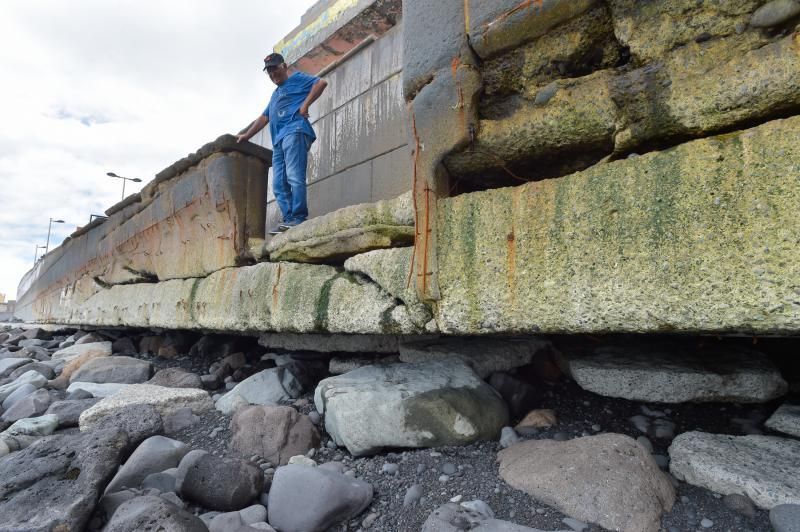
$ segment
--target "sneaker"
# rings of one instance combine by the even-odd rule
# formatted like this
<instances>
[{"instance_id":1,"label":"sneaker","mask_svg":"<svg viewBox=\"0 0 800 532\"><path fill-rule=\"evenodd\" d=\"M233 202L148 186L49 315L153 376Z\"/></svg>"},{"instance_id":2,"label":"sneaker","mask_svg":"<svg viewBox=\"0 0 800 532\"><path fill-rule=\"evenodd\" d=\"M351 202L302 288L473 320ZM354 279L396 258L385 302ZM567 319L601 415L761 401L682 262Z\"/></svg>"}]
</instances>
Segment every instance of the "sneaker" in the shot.
<instances>
[{"instance_id":1,"label":"sneaker","mask_svg":"<svg viewBox=\"0 0 800 532\"><path fill-rule=\"evenodd\" d=\"M268 233L272 235L276 235L281 233L287 230L289 227L282 223L278 225L269 230Z\"/></svg>"},{"instance_id":2,"label":"sneaker","mask_svg":"<svg viewBox=\"0 0 800 532\"><path fill-rule=\"evenodd\" d=\"M303 222L293 221L289 221L291 222L285 222L278 225L279 229L280 227L282 231L285 231L302 223Z\"/></svg>"}]
</instances>

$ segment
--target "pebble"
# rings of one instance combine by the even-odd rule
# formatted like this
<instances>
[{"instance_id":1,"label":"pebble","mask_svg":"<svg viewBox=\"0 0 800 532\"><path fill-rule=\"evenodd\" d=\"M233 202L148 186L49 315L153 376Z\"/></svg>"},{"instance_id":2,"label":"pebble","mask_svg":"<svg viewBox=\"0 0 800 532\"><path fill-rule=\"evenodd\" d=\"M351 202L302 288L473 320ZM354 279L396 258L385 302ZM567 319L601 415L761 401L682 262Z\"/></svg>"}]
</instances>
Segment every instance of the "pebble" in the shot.
<instances>
[{"instance_id":1,"label":"pebble","mask_svg":"<svg viewBox=\"0 0 800 532\"><path fill-rule=\"evenodd\" d=\"M443 475L445 474L441 475L438 477L439 482L444 483L448 482L450 479L451 478L447 475Z\"/></svg>"},{"instance_id":2,"label":"pebble","mask_svg":"<svg viewBox=\"0 0 800 532\"><path fill-rule=\"evenodd\" d=\"M783 504L774 507L770 510L769 515L770 523L776 532L800 532L800 504Z\"/></svg>"},{"instance_id":3,"label":"pebble","mask_svg":"<svg viewBox=\"0 0 800 532\"><path fill-rule=\"evenodd\" d=\"M396 475L399 471L399 467L397 464L391 463L385 463L382 468L382 472L389 475Z\"/></svg>"},{"instance_id":4,"label":"pebble","mask_svg":"<svg viewBox=\"0 0 800 532\"><path fill-rule=\"evenodd\" d=\"M362 527L365 528L370 528L372 524L376 521L379 515L380 514L374 513L370 513L362 522Z\"/></svg>"},{"instance_id":5,"label":"pebble","mask_svg":"<svg viewBox=\"0 0 800 532\"><path fill-rule=\"evenodd\" d=\"M749 518L755 517L756 513L756 509L754 503L746 496L738 494L730 494L723 497L722 501L725 506L730 509Z\"/></svg>"},{"instance_id":6,"label":"pebble","mask_svg":"<svg viewBox=\"0 0 800 532\"><path fill-rule=\"evenodd\" d=\"M630 418L629 419L639 431L646 433L650 426L650 419L645 416L641 415L637 415Z\"/></svg>"},{"instance_id":7,"label":"pebble","mask_svg":"<svg viewBox=\"0 0 800 532\"><path fill-rule=\"evenodd\" d=\"M640 436L635 440L650 453L652 454L654 450L653 446L651 442L647 437L643 436Z\"/></svg>"},{"instance_id":8,"label":"pebble","mask_svg":"<svg viewBox=\"0 0 800 532\"><path fill-rule=\"evenodd\" d=\"M587 524L574 518L567 517L562 519L562 522L573 530L577 532L581 532L589 527Z\"/></svg>"},{"instance_id":9,"label":"pebble","mask_svg":"<svg viewBox=\"0 0 800 532\"><path fill-rule=\"evenodd\" d=\"M455 496L450 499L450 502L454 503L458 503L462 500L463 496L459 494Z\"/></svg>"},{"instance_id":10,"label":"pebble","mask_svg":"<svg viewBox=\"0 0 800 532\"><path fill-rule=\"evenodd\" d=\"M591 429L595 432L599 432L601 431L601 427L599 424L595 424L591 426Z\"/></svg>"},{"instance_id":11,"label":"pebble","mask_svg":"<svg viewBox=\"0 0 800 532\"><path fill-rule=\"evenodd\" d=\"M558 441L566 441L570 439L570 435L564 432L558 432L553 435L552 439Z\"/></svg>"},{"instance_id":12,"label":"pebble","mask_svg":"<svg viewBox=\"0 0 800 532\"><path fill-rule=\"evenodd\" d=\"M321 418L320 414L316 411L313 411L308 414L309 418L313 424L317 425L321 422Z\"/></svg>"},{"instance_id":13,"label":"pebble","mask_svg":"<svg viewBox=\"0 0 800 532\"><path fill-rule=\"evenodd\" d=\"M702 519L700 523L703 528L710 528L715 524L712 520L705 518L703 519Z\"/></svg>"},{"instance_id":14,"label":"pebble","mask_svg":"<svg viewBox=\"0 0 800 532\"><path fill-rule=\"evenodd\" d=\"M423 488L419 484L415 484L409 487L404 496L403 503L403 507L408 507L413 505L420 501L420 500L423 495Z\"/></svg>"},{"instance_id":15,"label":"pebble","mask_svg":"<svg viewBox=\"0 0 800 532\"><path fill-rule=\"evenodd\" d=\"M440 470L443 474L452 476L456 473L457 469L455 465L451 463L447 462L449 463L445 463L440 466Z\"/></svg>"}]
</instances>

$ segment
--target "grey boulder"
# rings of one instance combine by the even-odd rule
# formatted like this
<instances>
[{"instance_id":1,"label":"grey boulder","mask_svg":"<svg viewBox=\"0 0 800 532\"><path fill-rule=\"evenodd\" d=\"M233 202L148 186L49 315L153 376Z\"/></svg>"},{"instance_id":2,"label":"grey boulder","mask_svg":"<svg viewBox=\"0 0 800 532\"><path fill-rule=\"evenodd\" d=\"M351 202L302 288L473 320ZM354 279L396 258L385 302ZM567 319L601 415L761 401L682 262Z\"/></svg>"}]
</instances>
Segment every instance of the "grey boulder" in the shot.
<instances>
[{"instance_id":1,"label":"grey boulder","mask_svg":"<svg viewBox=\"0 0 800 532\"><path fill-rule=\"evenodd\" d=\"M113 356L96 358L89 360L70 376L70 382L113 383L132 384L143 383L150 378L152 367L149 362L126 356Z\"/></svg>"},{"instance_id":2,"label":"grey boulder","mask_svg":"<svg viewBox=\"0 0 800 532\"><path fill-rule=\"evenodd\" d=\"M79 417L82 412L97 403L101 399L97 398L88 398L90 399L69 400L57 401L50 404L45 414L51 414L57 416L59 428L74 427L78 426Z\"/></svg>"},{"instance_id":3,"label":"grey boulder","mask_svg":"<svg viewBox=\"0 0 800 532\"><path fill-rule=\"evenodd\" d=\"M29 384L37 388L40 388L47 384L47 379L39 373L35 371L28 371L21 375L11 382L7 384L0 386L0 401L5 401L6 398L18 389L27 384Z\"/></svg>"},{"instance_id":4,"label":"grey boulder","mask_svg":"<svg viewBox=\"0 0 800 532\"><path fill-rule=\"evenodd\" d=\"M76 531L84 529L93 511L103 485L116 469L128 444L127 436L123 432L111 430L99 430L88 434L61 434L41 439L25 449L14 454L12 459L0 460L0 513L3 530L61 530Z\"/></svg>"},{"instance_id":5,"label":"grey boulder","mask_svg":"<svg viewBox=\"0 0 800 532\"><path fill-rule=\"evenodd\" d=\"M771 509L769 514L770 522L775 532L800 532L800 504L782 504Z\"/></svg>"},{"instance_id":6,"label":"grey boulder","mask_svg":"<svg viewBox=\"0 0 800 532\"><path fill-rule=\"evenodd\" d=\"M106 489L106 493L111 493L127 488L139 488L146 477L151 474L161 472L168 469L177 467L181 460L189 451L189 447L185 444L176 440L157 435L147 439L140 444L113 478Z\"/></svg>"},{"instance_id":7,"label":"grey boulder","mask_svg":"<svg viewBox=\"0 0 800 532\"><path fill-rule=\"evenodd\" d=\"M10 374L11 372L20 367L33 362L30 358L6 358L4 359L0 359L0 377L4 377Z\"/></svg>"},{"instance_id":8,"label":"grey boulder","mask_svg":"<svg viewBox=\"0 0 800 532\"><path fill-rule=\"evenodd\" d=\"M243 460L217 457L204 451L195 450L187 454L180 462L176 476L176 490L182 497L193 501L208 509L226 512L245 508L258 498L264 486L264 478L261 469Z\"/></svg>"},{"instance_id":9,"label":"grey boulder","mask_svg":"<svg viewBox=\"0 0 800 532\"><path fill-rule=\"evenodd\" d=\"M15 390L15 391L8 395L4 401L2 401L2 408L6 410L10 409L14 404L20 400L36 391L38 388L32 384L26 383Z\"/></svg>"},{"instance_id":10,"label":"grey boulder","mask_svg":"<svg viewBox=\"0 0 800 532\"><path fill-rule=\"evenodd\" d=\"M652 345L646 342L622 346L602 346L589 353L573 353L562 355L562 364L566 370L583 389L605 396L647 402L677 403L714 401L752 403L767 402L786 393L788 386L775 366L764 353L732 347L724 348L720 347L699 351L683 344Z\"/></svg>"},{"instance_id":11,"label":"grey boulder","mask_svg":"<svg viewBox=\"0 0 800 532\"><path fill-rule=\"evenodd\" d=\"M789 404L787 403L780 406L765 423L765 426L773 430L794 436L800 438L800 404Z\"/></svg>"},{"instance_id":12,"label":"grey boulder","mask_svg":"<svg viewBox=\"0 0 800 532\"><path fill-rule=\"evenodd\" d=\"M703 487L724 495L736 493L748 496L756 505L764 509L769 509L781 504L800 504L800 441L787 438L757 435L737 436L696 432L679 434L669 447L670 471L675 477L690 484Z\"/></svg>"},{"instance_id":13,"label":"grey boulder","mask_svg":"<svg viewBox=\"0 0 800 532\"><path fill-rule=\"evenodd\" d=\"M109 412L97 420L92 428L116 427L124 431L128 434L132 444L138 444L144 440L152 436L160 433L164 430L162 417L153 405L127 405Z\"/></svg>"},{"instance_id":14,"label":"grey boulder","mask_svg":"<svg viewBox=\"0 0 800 532\"><path fill-rule=\"evenodd\" d=\"M9 409L5 411L0 419L6 422L14 422L26 418L32 418L44 414L51 402L51 397L47 390L43 389L39 389L27 395L14 403Z\"/></svg>"},{"instance_id":15,"label":"grey boulder","mask_svg":"<svg viewBox=\"0 0 800 532\"><path fill-rule=\"evenodd\" d=\"M276 470L270 490L268 503L269 523L282 532L322 532L361 513L372 501L373 489L370 484L335 472L319 468L300 465L289 465L280 467Z\"/></svg>"},{"instance_id":16,"label":"grey boulder","mask_svg":"<svg viewBox=\"0 0 800 532\"><path fill-rule=\"evenodd\" d=\"M105 532L208 532L208 528L199 518L161 497L150 495L145 495L128 500L119 506L104 529Z\"/></svg>"},{"instance_id":17,"label":"grey boulder","mask_svg":"<svg viewBox=\"0 0 800 532\"><path fill-rule=\"evenodd\" d=\"M311 449L319 445L320 435L308 416L298 413L294 408L286 406L248 406L237 411L231 422L232 437L230 446L232 451L243 458L255 455L262 457L274 464L285 465L292 456L305 454Z\"/></svg>"},{"instance_id":18,"label":"grey boulder","mask_svg":"<svg viewBox=\"0 0 800 532\"><path fill-rule=\"evenodd\" d=\"M302 384L287 367L277 367L262 371L251 376L239 383L228 393L217 401L216 408L222 412L232 414L235 410L235 404L275 405L281 402L299 398L304 390Z\"/></svg>"},{"instance_id":19,"label":"grey boulder","mask_svg":"<svg viewBox=\"0 0 800 532\"><path fill-rule=\"evenodd\" d=\"M318 412L325 415L325 428L337 445L344 445L355 457L374 453L385 447L404 447L411 448L460 445L475 441L496 439L502 427L508 424L508 410L502 398L469 367L459 360L447 358L425 362L362 367L348 373L322 380L316 387L314 401Z\"/></svg>"}]
</instances>

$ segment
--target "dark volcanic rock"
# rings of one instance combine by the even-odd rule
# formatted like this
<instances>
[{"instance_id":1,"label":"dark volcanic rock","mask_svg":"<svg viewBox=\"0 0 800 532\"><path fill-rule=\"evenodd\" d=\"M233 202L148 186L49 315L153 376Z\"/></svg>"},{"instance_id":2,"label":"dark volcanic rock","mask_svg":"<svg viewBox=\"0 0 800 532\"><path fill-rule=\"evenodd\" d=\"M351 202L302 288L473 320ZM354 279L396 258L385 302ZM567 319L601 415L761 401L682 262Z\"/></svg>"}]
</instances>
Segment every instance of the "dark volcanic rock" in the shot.
<instances>
[{"instance_id":1,"label":"dark volcanic rock","mask_svg":"<svg viewBox=\"0 0 800 532\"><path fill-rule=\"evenodd\" d=\"M135 498L123 503L117 508L108 524L104 530L106 532L154 532L158 531L181 532L207 532L207 527L199 518L158 496L149 495Z\"/></svg>"},{"instance_id":2,"label":"dark volcanic rock","mask_svg":"<svg viewBox=\"0 0 800 532\"><path fill-rule=\"evenodd\" d=\"M196 502L206 508L219 511L232 511L244 508L256 500L262 491L264 480L262 471L257 467L243 460L216 457L203 451L192 451L183 458L178 468L176 488L183 497Z\"/></svg>"},{"instance_id":3,"label":"dark volcanic rock","mask_svg":"<svg viewBox=\"0 0 800 532\"><path fill-rule=\"evenodd\" d=\"M65 434L46 437L14 455L11 459L0 460L0 512L4 530L49 531L53 530L80 531L84 529L105 485L114 473L129 442L127 435L121 431L110 429L81 434Z\"/></svg>"}]
</instances>

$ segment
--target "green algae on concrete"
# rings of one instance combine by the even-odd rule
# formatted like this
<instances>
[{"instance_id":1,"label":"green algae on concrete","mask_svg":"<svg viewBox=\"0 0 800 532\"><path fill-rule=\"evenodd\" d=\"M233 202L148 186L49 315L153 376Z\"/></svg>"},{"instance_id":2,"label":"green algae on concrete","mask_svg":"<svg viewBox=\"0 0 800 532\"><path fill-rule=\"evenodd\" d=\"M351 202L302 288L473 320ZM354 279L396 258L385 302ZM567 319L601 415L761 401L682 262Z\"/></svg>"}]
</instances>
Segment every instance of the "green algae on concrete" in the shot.
<instances>
[{"instance_id":1,"label":"green algae on concrete","mask_svg":"<svg viewBox=\"0 0 800 532\"><path fill-rule=\"evenodd\" d=\"M596 166L570 176L439 200L438 255L441 295L435 314L440 331L455 334L484 334L504 332L588 333L611 332L705 332L770 334L796 333L800 328L800 150L800 117L773 121L752 129L684 144L672 149Z\"/></svg>"},{"instance_id":2,"label":"green algae on concrete","mask_svg":"<svg viewBox=\"0 0 800 532\"><path fill-rule=\"evenodd\" d=\"M97 326L151 327L170 329L196 329L245 332L252 331L264 332L378 334L408 334L420 331L409 318L406 308L375 284L331 266L284 263L263 263L253 266L223 269L204 278L115 286L102 290L82 301L71 301L50 311L51 321L56 323Z\"/></svg>"}]
</instances>

